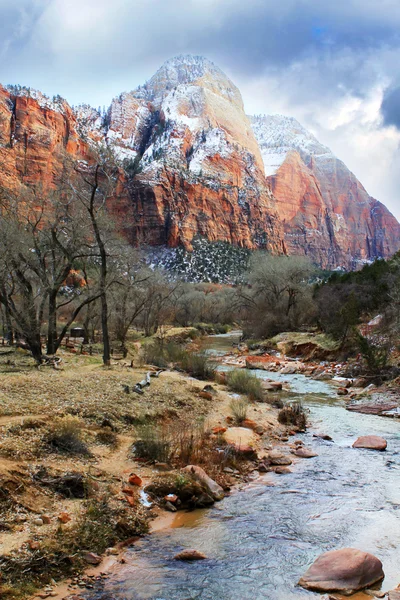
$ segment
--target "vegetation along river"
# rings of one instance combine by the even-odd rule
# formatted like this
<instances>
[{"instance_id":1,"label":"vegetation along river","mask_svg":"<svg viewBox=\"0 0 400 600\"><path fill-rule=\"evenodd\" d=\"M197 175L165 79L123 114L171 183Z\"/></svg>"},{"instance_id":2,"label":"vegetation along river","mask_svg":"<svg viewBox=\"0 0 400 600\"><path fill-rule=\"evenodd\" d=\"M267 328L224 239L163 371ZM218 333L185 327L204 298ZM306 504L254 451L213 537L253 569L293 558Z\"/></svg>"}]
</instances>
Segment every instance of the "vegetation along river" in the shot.
<instances>
[{"instance_id":1,"label":"vegetation along river","mask_svg":"<svg viewBox=\"0 0 400 600\"><path fill-rule=\"evenodd\" d=\"M208 511L197 511L186 519L179 515L177 522L180 526L152 534L131 547L126 556L126 563L113 573L103 590L86 596L94 600L126 599L131 600L291 600L321 597L296 586L298 579L319 554L327 550L354 547L371 552L382 560L386 576L381 589L390 590L400 583L400 452L400 421L346 411L343 402L337 398L335 389L325 382L312 381L301 375L283 375L256 370L257 376L288 381L309 412L310 428L301 437L307 445L318 451L318 457L295 463L292 474L281 476L268 474L228 497ZM380 435L387 439L389 448L384 452L352 449L352 444L357 437L366 434ZM194 548L208 555L208 560L186 563L172 560L177 551ZM218 336L210 348L220 352L233 341L229 336ZM334 441L328 442L312 436L316 431L330 435Z\"/></svg>"}]
</instances>

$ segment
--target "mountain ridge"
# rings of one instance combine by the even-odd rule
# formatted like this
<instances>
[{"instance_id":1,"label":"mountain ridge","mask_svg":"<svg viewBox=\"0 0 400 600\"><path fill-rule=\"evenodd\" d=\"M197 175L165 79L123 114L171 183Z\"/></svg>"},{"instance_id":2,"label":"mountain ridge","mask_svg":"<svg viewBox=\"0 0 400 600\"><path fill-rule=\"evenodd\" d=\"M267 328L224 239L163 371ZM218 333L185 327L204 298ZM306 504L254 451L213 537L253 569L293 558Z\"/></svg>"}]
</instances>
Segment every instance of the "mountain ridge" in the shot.
<instances>
[{"instance_id":1,"label":"mountain ridge","mask_svg":"<svg viewBox=\"0 0 400 600\"><path fill-rule=\"evenodd\" d=\"M190 247L196 236L202 236L212 241L220 240L248 248L264 248L272 252L307 255L322 266L353 268L374 258L390 256L400 248L400 225L384 206L369 195L357 179L335 155L292 117L277 115L247 117L245 113L240 91L218 67L203 57L181 55L165 62L149 81L132 92L125 92L115 97L105 115L87 105L72 108L60 97L51 100L39 92L25 88L0 88L0 149L9 168L5 175L24 185L51 183L57 170L58 155L64 150L76 156L87 155L92 142L111 143L125 166L133 165L135 173L129 180L128 190L114 200L115 211L128 211L132 226L129 233L131 243ZM3 140L12 140L8 147Z\"/></svg>"}]
</instances>

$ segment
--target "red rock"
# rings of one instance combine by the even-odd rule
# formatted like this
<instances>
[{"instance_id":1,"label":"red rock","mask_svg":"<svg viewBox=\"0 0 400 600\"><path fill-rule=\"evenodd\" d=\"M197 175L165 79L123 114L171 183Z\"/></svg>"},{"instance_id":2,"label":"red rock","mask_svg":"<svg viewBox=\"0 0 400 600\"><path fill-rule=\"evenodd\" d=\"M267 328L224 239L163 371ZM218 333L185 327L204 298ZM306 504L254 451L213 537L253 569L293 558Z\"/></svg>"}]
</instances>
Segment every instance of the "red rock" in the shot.
<instances>
[{"instance_id":1,"label":"red rock","mask_svg":"<svg viewBox=\"0 0 400 600\"><path fill-rule=\"evenodd\" d=\"M126 495L125 498L126 502L132 507L136 506L136 504L135 500L132 496L128 495Z\"/></svg>"},{"instance_id":2,"label":"red rock","mask_svg":"<svg viewBox=\"0 0 400 600\"><path fill-rule=\"evenodd\" d=\"M65 512L62 512L58 517L58 519L61 523L66 524L67 522L71 521L71 518L69 514Z\"/></svg>"},{"instance_id":3,"label":"red rock","mask_svg":"<svg viewBox=\"0 0 400 600\"><path fill-rule=\"evenodd\" d=\"M134 473L131 473L128 479L130 485L141 486L142 484L142 480L139 476Z\"/></svg>"},{"instance_id":4,"label":"red rock","mask_svg":"<svg viewBox=\"0 0 400 600\"><path fill-rule=\"evenodd\" d=\"M126 487L122 489L122 493L129 496L133 496L134 495L134 491L130 488L129 488Z\"/></svg>"},{"instance_id":5,"label":"red rock","mask_svg":"<svg viewBox=\"0 0 400 600\"><path fill-rule=\"evenodd\" d=\"M261 425L250 419L245 419L241 424L241 426L250 429L254 431L258 434L261 435L263 434L265 430L264 429Z\"/></svg>"},{"instance_id":6,"label":"red rock","mask_svg":"<svg viewBox=\"0 0 400 600\"><path fill-rule=\"evenodd\" d=\"M175 504L178 500L178 496L174 494L169 494L164 497L164 500L173 504Z\"/></svg>"},{"instance_id":7,"label":"red rock","mask_svg":"<svg viewBox=\"0 0 400 600\"><path fill-rule=\"evenodd\" d=\"M213 400L213 396L212 393L202 390L199 394L198 393L199 397L200 397L207 400Z\"/></svg>"},{"instance_id":8,"label":"red rock","mask_svg":"<svg viewBox=\"0 0 400 600\"><path fill-rule=\"evenodd\" d=\"M217 435L222 434L227 430L227 428L222 426L216 426L211 429L212 433Z\"/></svg>"},{"instance_id":9,"label":"red rock","mask_svg":"<svg viewBox=\"0 0 400 600\"><path fill-rule=\"evenodd\" d=\"M51 518L47 515L43 515L41 517L44 525L45 524L50 524L51 522Z\"/></svg>"},{"instance_id":10,"label":"red rock","mask_svg":"<svg viewBox=\"0 0 400 600\"><path fill-rule=\"evenodd\" d=\"M359 590L364 589L382 580L384 577L381 560L370 554L353 548L347 548L343 549L331 551L321 555L308 570L298 583L306 589L322 593L325 592L340 592L346 595L350 595Z\"/></svg>"},{"instance_id":11,"label":"red rock","mask_svg":"<svg viewBox=\"0 0 400 600\"><path fill-rule=\"evenodd\" d=\"M337 395L342 395L340 396L348 395L349 393L348 389L345 387L339 387L337 391Z\"/></svg>"},{"instance_id":12,"label":"red rock","mask_svg":"<svg viewBox=\"0 0 400 600\"><path fill-rule=\"evenodd\" d=\"M268 459L271 465L276 466L285 466L293 464L291 458L287 455L282 453L277 450L272 450L268 455Z\"/></svg>"},{"instance_id":13,"label":"red rock","mask_svg":"<svg viewBox=\"0 0 400 600\"><path fill-rule=\"evenodd\" d=\"M175 560L187 561L191 561L204 560L207 558L204 554L196 550L185 550L173 556Z\"/></svg>"},{"instance_id":14,"label":"red rock","mask_svg":"<svg viewBox=\"0 0 400 600\"><path fill-rule=\"evenodd\" d=\"M362 436L357 439L353 444L353 448L361 448L375 450L382 451L386 450L387 446L387 441L383 438L378 436L370 435L368 436Z\"/></svg>"}]
</instances>

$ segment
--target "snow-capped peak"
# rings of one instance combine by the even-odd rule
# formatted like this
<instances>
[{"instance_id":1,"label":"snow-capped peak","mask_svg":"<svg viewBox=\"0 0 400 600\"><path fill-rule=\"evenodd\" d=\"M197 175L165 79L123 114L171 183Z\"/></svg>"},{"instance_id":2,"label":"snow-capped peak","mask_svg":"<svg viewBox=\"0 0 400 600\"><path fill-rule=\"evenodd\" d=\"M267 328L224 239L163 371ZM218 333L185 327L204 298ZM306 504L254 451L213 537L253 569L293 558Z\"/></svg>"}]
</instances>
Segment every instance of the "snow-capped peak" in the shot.
<instances>
[{"instance_id":1,"label":"snow-capped peak","mask_svg":"<svg viewBox=\"0 0 400 600\"><path fill-rule=\"evenodd\" d=\"M292 150L297 150L306 163L311 156L318 157L326 157L335 158L330 150L319 142L312 133L307 130L294 118L281 115L259 115L250 117L253 131L260 147L265 169L266 176L275 174L284 161L287 154Z\"/></svg>"},{"instance_id":2,"label":"snow-capped peak","mask_svg":"<svg viewBox=\"0 0 400 600\"><path fill-rule=\"evenodd\" d=\"M203 56L187 55L179 55L168 60L163 64L148 82L136 89L133 93L136 97L151 101L155 104L161 104L162 100L168 95L170 91L176 88L180 85L191 85L202 79L202 84L206 87L212 88L232 100L241 102L241 96L238 89L219 67Z\"/></svg>"}]
</instances>

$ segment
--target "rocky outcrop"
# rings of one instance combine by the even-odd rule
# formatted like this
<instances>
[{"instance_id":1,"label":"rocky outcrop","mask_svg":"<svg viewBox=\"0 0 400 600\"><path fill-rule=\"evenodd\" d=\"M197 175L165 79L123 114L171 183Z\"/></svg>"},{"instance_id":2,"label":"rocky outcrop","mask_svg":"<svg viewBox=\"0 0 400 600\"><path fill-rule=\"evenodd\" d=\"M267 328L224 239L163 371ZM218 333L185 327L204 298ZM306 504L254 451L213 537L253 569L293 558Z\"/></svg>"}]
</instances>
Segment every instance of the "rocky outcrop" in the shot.
<instances>
[{"instance_id":1,"label":"rocky outcrop","mask_svg":"<svg viewBox=\"0 0 400 600\"><path fill-rule=\"evenodd\" d=\"M344 595L350 595L358 591L366 588L382 580L384 577L381 560L370 554L353 548L347 548L343 549L327 552L319 557L300 580L298 584L306 589L322 593L325 592L339 592Z\"/></svg>"},{"instance_id":2,"label":"rocky outcrop","mask_svg":"<svg viewBox=\"0 0 400 600\"><path fill-rule=\"evenodd\" d=\"M380 256L388 257L400 248L400 226L396 219L381 203L370 197L353 173L309 132L302 127L295 119L277 115L252 118L253 128L261 149L267 178L277 202L277 209L284 226L284 242L288 253L309 256L323 266L331 268L339 265L349 268L356 268L366 261Z\"/></svg>"},{"instance_id":3,"label":"rocky outcrop","mask_svg":"<svg viewBox=\"0 0 400 600\"><path fill-rule=\"evenodd\" d=\"M24 88L0 88L0 166L3 184L14 189L21 185L44 188L54 186L62 170L65 155L89 160L92 142L111 143L127 172L110 207L126 223L125 234L135 244L182 246L190 250L197 235L212 241L222 240L244 248L264 248L274 253L304 254L325 267L355 267L378 256L388 257L400 248L400 226L383 205L371 198L346 166L294 120L284 117L246 117L240 91L219 68L203 57L181 56L166 62L146 84L113 100L105 115L86 105L73 109L61 98L48 99L38 92Z\"/></svg>"}]
</instances>

